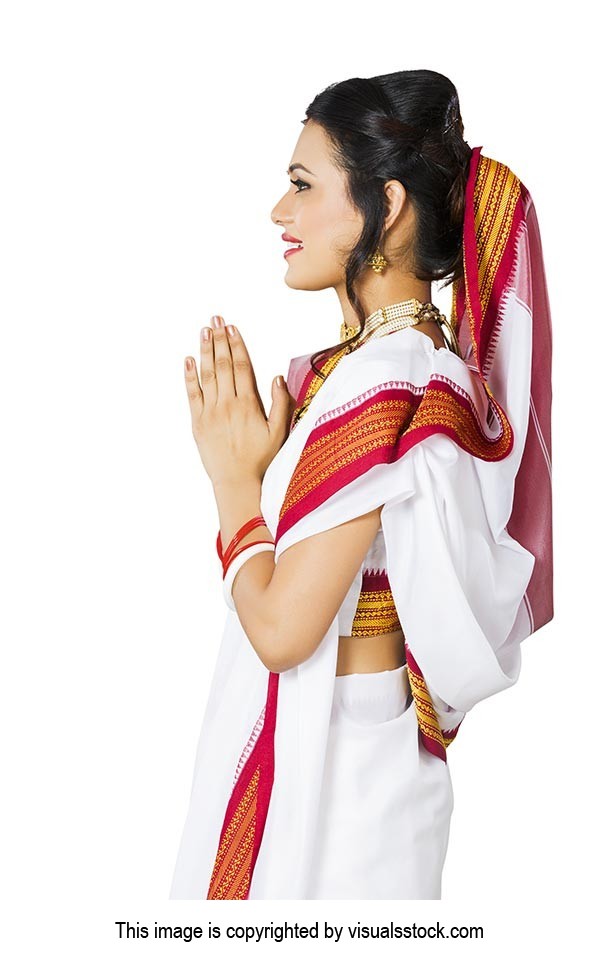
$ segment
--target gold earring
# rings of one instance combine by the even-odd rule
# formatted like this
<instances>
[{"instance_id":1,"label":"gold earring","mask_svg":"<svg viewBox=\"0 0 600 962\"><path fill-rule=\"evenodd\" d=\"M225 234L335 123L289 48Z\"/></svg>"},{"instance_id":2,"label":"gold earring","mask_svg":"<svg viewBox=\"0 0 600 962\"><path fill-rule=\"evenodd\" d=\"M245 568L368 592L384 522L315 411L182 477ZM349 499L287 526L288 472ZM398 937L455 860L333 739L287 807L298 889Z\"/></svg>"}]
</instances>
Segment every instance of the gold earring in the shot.
<instances>
[{"instance_id":1,"label":"gold earring","mask_svg":"<svg viewBox=\"0 0 600 962\"><path fill-rule=\"evenodd\" d=\"M378 247L377 248L375 254L370 256L367 261L367 263L377 274L381 273L388 264L388 263L385 257Z\"/></svg>"}]
</instances>

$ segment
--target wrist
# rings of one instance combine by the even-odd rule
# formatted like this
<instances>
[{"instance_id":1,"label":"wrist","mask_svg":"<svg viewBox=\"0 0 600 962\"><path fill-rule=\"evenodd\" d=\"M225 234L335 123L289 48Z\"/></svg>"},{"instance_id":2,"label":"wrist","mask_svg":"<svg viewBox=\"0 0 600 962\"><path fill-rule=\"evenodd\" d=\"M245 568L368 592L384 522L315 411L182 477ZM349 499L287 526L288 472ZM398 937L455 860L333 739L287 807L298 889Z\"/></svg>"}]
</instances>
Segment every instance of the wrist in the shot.
<instances>
[{"instance_id":1,"label":"wrist","mask_svg":"<svg viewBox=\"0 0 600 962\"><path fill-rule=\"evenodd\" d=\"M222 478L218 480L212 481L213 490L215 495L232 490L242 490L262 489L262 481L258 475L241 475L239 474L234 477L226 478Z\"/></svg>"},{"instance_id":2,"label":"wrist","mask_svg":"<svg viewBox=\"0 0 600 962\"><path fill-rule=\"evenodd\" d=\"M219 527L222 551L226 551L232 540L249 520L261 515L262 482L255 476L238 477L234 480L221 480L213 485L219 518ZM242 547L257 539L274 539L266 525L261 525L244 535L239 542L238 547Z\"/></svg>"}]
</instances>

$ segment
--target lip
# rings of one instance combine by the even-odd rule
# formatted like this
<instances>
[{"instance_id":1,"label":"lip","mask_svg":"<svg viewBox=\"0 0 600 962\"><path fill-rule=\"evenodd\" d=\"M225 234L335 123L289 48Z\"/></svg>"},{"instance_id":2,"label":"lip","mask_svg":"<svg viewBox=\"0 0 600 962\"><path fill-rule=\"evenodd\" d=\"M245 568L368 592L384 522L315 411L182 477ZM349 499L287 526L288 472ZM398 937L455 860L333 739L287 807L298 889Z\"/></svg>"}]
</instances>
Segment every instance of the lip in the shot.
<instances>
[{"instance_id":1,"label":"lip","mask_svg":"<svg viewBox=\"0 0 600 962\"><path fill-rule=\"evenodd\" d=\"M291 249L286 249L283 256L286 258L290 255L299 252L303 250L303 248L289 248Z\"/></svg>"},{"instance_id":2,"label":"lip","mask_svg":"<svg viewBox=\"0 0 600 962\"><path fill-rule=\"evenodd\" d=\"M286 232L284 232L281 236L283 241L293 242L298 243L302 243L301 239L294 237Z\"/></svg>"}]
</instances>

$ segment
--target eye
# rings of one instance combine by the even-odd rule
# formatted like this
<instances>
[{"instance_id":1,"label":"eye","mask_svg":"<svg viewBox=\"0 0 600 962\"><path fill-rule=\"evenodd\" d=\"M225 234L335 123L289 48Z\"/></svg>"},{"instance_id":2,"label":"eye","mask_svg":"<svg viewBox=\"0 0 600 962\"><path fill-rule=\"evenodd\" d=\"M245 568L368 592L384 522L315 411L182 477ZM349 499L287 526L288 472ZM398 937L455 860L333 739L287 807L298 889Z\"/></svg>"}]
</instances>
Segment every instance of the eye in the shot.
<instances>
[{"instance_id":1,"label":"eye","mask_svg":"<svg viewBox=\"0 0 600 962\"><path fill-rule=\"evenodd\" d=\"M298 186L298 190L295 192L301 192L302 189L308 188L311 186L299 178L295 180L290 178L290 181L293 185Z\"/></svg>"}]
</instances>

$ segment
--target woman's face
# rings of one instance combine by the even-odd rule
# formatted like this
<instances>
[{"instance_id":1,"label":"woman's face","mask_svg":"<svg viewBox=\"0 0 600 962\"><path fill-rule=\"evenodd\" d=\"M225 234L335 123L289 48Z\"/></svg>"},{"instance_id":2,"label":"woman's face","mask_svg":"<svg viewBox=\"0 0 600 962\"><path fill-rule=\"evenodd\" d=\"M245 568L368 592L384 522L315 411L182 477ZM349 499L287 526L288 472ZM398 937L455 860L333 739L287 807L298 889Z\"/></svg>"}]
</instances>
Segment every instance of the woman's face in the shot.
<instances>
[{"instance_id":1,"label":"woman's face","mask_svg":"<svg viewBox=\"0 0 600 962\"><path fill-rule=\"evenodd\" d=\"M304 168L289 171L289 178L300 183L290 183L289 188L273 209L271 219L282 226L281 234L285 233L302 242L302 249L289 254L285 258L287 263L285 282L291 288L305 290L321 290L331 287L345 289L345 265L347 257L360 236L364 218L352 205L346 193L345 175L332 161L328 139L322 128L310 119L303 127L290 162L290 168L299 163ZM288 245L282 240L282 256Z\"/></svg>"}]
</instances>

